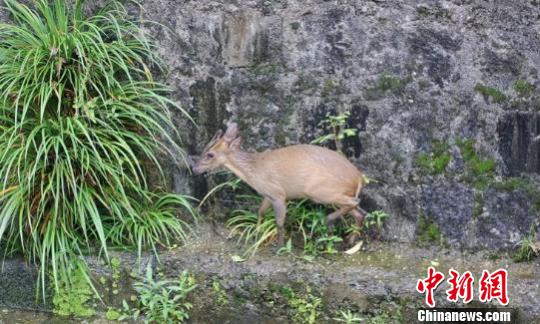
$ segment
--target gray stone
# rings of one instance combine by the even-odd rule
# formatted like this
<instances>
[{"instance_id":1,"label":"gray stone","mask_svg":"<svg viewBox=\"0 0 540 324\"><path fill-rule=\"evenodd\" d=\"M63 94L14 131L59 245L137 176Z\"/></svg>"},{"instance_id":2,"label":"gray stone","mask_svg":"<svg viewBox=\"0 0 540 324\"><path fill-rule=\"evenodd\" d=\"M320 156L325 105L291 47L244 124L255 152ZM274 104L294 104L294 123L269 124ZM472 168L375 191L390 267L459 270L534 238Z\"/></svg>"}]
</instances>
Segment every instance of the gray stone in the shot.
<instances>
[{"instance_id":1,"label":"gray stone","mask_svg":"<svg viewBox=\"0 0 540 324\"><path fill-rule=\"evenodd\" d=\"M456 143L463 138L473 139L477 150L497 163L495 179L538 172L540 165L538 156L536 112L540 85L538 78L540 35L538 24L539 6L529 1L503 1L495 5L480 1L427 1L421 4L414 1L331 2L327 1L228 2L218 1L175 2L162 0L147 0L143 4L145 18L158 21L169 29L153 27L152 33L157 36L160 51L170 72L165 78L175 91L175 99L194 116L200 128L195 128L178 114L176 120L189 154L197 155L212 135L229 119L239 122L246 150L264 150L297 143L306 143L329 131L319 125L327 113L352 112L348 126L359 129L358 136L344 140L344 151L368 176L380 182L367 187L363 196L363 205L367 210L383 209L392 214L384 236L388 239L414 241L418 214L429 214L440 227L452 246L469 247L478 245L470 237L493 237L479 245L486 248L509 247L527 233L526 225L539 214L530 208L533 197L523 198L524 204L514 204L512 219L524 221L509 234L503 226L508 218L508 211L490 207L492 200L515 199L516 195L493 190L486 201L490 221L472 218L475 196L482 193L457 175L467 173ZM447 141L453 158L444 175L434 183L419 172L415 159L420 152L429 152L433 140ZM175 167L170 170L176 190L201 196L218 181L214 178L193 177ZM538 88L528 98L518 98L512 87L516 80L525 80ZM499 89L509 99L498 103L474 89L477 84ZM381 87L379 82L386 74L396 86Z\"/></svg>"},{"instance_id":2,"label":"gray stone","mask_svg":"<svg viewBox=\"0 0 540 324\"><path fill-rule=\"evenodd\" d=\"M130 11L161 24L147 26L158 42L157 49L169 71L161 77L172 87L174 99L193 116L199 127L194 126L180 112L172 115L188 154L197 155L216 130L229 120L237 120L247 150L264 150L297 143L307 143L327 132L320 124L327 113L352 112L348 127L358 128L358 136L344 140L344 150L353 162L378 183L365 190L363 205L368 210L383 209L392 214L385 233L385 238L414 241L418 215L428 211L436 222L460 225L447 233L453 245L467 247L470 233L493 235L489 248L514 245L516 235L523 238L526 226L517 226L510 237L501 226L508 217L508 211L496 208L488 210L490 221L481 226L471 219L471 202L479 191L458 176L467 172L456 144L462 138L472 138L476 150L497 163L495 179L522 175L538 185L538 177L532 177L540 171L538 131L540 46L539 9L537 1L499 1L495 4L479 0L463 1L436 0L419 3L411 0L358 2L354 1L209 1L145 0L139 14L134 6ZM420 152L429 152L434 140L447 141L453 159L435 187L420 171L414 160ZM222 178L195 176L163 157L172 190L201 197ZM530 207L534 197L527 197L511 211L516 219L524 219L524 225L537 218L539 213ZM535 89L528 97L519 97L512 87L518 79L534 85ZM475 92L477 84L497 89L507 97L497 102L488 94ZM491 191L487 202L516 197L499 191ZM5 18L5 12L0 12L0 19Z\"/></svg>"}]
</instances>

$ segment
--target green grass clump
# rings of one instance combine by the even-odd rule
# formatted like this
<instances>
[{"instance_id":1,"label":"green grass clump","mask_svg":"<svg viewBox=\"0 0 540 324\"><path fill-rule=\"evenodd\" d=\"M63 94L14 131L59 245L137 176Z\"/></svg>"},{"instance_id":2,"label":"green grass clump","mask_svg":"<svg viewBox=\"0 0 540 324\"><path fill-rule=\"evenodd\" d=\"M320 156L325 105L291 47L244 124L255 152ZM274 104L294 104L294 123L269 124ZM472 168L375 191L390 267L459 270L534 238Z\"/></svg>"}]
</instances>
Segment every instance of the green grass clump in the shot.
<instances>
[{"instance_id":1,"label":"green grass clump","mask_svg":"<svg viewBox=\"0 0 540 324\"><path fill-rule=\"evenodd\" d=\"M274 212L266 213L261 223L258 226L258 216L256 213L243 209L239 209L234 211L231 218L227 220L226 225L231 231L231 234L238 237L238 242L242 242L249 245L248 249L245 251L245 255L254 255L259 248L273 242L277 236L277 226L275 222ZM250 196L246 198L249 198L260 201L260 197Z\"/></svg>"},{"instance_id":2,"label":"green grass clump","mask_svg":"<svg viewBox=\"0 0 540 324\"><path fill-rule=\"evenodd\" d=\"M416 158L415 163L416 161L417 166L431 174L439 174L444 172L451 159L451 155L449 153L445 153L435 156L433 154L425 153L420 153Z\"/></svg>"},{"instance_id":3,"label":"green grass clump","mask_svg":"<svg viewBox=\"0 0 540 324\"><path fill-rule=\"evenodd\" d=\"M540 212L540 197L537 196L534 200L532 205L532 209L536 211L536 212Z\"/></svg>"},{"instance_id":4,"label":"green grass clump","mask_svg":"<svg viewBox=\"0 0 540 324\"><path fill-rule=\"evenodd\" d=\"M409 75L403 78L401 78L398 76L387 73L382 73L378 78L375 85L373 87L366 89L365 96L367 100L377 100L382 98L387 91L394 93L402 93L406 86L412 81L412 77Z\"/></svg>"},{"instance_id":5,"label":"green grass clump","mask_svg":"<svg viewBox=\"0 0 540 324\"><path fill-rule=\"evenodd\" d=\"M443 237L437 225L427 218L425 215L421 214L419 217L417 227L417 242L423 245L433 243L439 245L443 245L444 241Z\"/></svg>"},{"instance_id":6,"label":"green grass clump","mask_svg":"<svg viewBox=\"0 0 540 324\"><path fill-rule=\"evenodd\" d=\"M335 81L331 79L328 79L324 81L323 86L320 93L321 97L326 97L330 95L340 94L341 93L345 91L345 87L342 80Z\"/></svg>"},{"instance_id":7,"label":"green grass clump","mask_svg":"<svg viewBox=\"0 0 540 324\"><path fill-rule=\"evenodd\" d=\"M513 88L517 94L518 93L521 96L527 96L532 93L535 89L534 85L531 84L523 80L518 80L513 84Z\"/></svg>"},{"instance_id":8,"label":"green grass clump","mask_svg":"<svg viewBox=\"0 0 540 324\"><path fill-rule=\"evenodd\" d=\"M480 93L485 97L491 97L493 101L497 103L501 103L507 100L508 98L506 95L499 90L495 88L486 86L479 83L475 85L474 90Z\"/></svg>"},{"instance_id":9,"label":"green grass clump","mask_svg":"<svg viewBox=\"0 0 540 324\"><path fill-rule=\"evenodd\" d=\"M281 68L280 65L276 64L259 64L253 69L253 73L256 75L269 75L277 73L279 73Z\"/></svg>"},{"instance_id":10,"label":"green grass clump","mask_svg":"<svg viewBox=\"0 0 540 324\"><path fill-rule=\"evenodd\" d=\"M121 3L113 0L92 15L87 15L82 1L42 0L20 3L14 0L5 0L6 12L11 15L11 22L0 24L0 238L8 254L21 252L27 260L40 265L40 283L45 297L45 273L52 270L52 284L58 292L69 275L71 262L89 252L97 252L108 261L108 245L134 245L140 250L183 237L184 225L176 216L175 208L182 207L193 213L188 199L184 196L151 192L146 180L146 165L161 171L157 156L157 152L183 154L171 136L175 128L170 118L171 109L176 109L188 119L187 113L174 105L167 97L167 87L155 81L151 71L160 69L160 61L154 54L154 47L145 29L135 23Z\"/></svg>"},{"instance_id":11,"label":"green grass clump","mask_svg":"<svg viewBox=\"0 0 540 324\"><path fill-rule=\"evenodd\" d=\"M526 178L520 177L511 177L501 181L497 181L492 183L492 187L498 190L507 191L511 192L520 189L526 193L531 196L539 196L540 194L536 185Z\"/></svg>"},{"instance_id":12,"label":"green grass clump","mask_svg":"<svg viewBox=\"0 0 540 324\"><path fill-rule=\"evenodd\" d=\"M536 241L534 230L534 227L531 227L529 234L521 240L518 244L518 248L513 257L514 262L521 262L530 261L536 257L540 255L540 243Z\"/></svg>"},{"instance_id":13,"label":"green grass clump","mask_svg":"<svg viewBox=\"0 0 540 324\"><path fill-rule=\"evenodd\" d=\"M287 220L285 225L286 231L292 235L297 234L303 242L303 259L310 261L315 257L322 254L332 254L337 252L336 245L342 242L341 236L355 228L347 222L341 226L336 226L333 233L329 233L326 223L328 211L323 206L312 204L306 200L290 201L287 207ZM261 223L257 225L258 219L257 214L247 209L239 209L234 211L232 217L226 222L226 226L231 230L231 235L237 237L238 241L248 246L243 255L248 256L254 255L258 249L274 242L277 236L277 228L274 213L271 209L266 213ZM363 233L368 230L372 232L377 232L384 222L388 214L368 216L369 228L361 229L356 229ZM260 203L261 197L249 195L239 195L236 199ZM290 240L287 245L278 252L288 254L293 255Z\"/></svg>"},{"instance_id":14,"label":"green grass clump","mask_svg":"<svg viewBox=\"0 0 540 324\"><path fill-rule=\"evenodd\" d=\"M403 78L390 74L384 73L378 78L377 82L376 87L384 91L389 91L387 90L396 91L402 91L406 85L412 81L412 77L408 76Z\"/></svg>"},{"instance_id":15,"label":"green grass clump","mask_svg":"<svg viewBox=\"0 0 540 324\"><path fill-rule=\"evenodd\" d=\"M472 183L477 189L483 189L492 182L495 175L496 164L494 160L489 158L481 158L474 148L474 141L471 139L464 139L456 141L458 146L466 168L466 172L463 179Z\"/></svg>"},{"instance_id":16,"label":"green grass clump","mask_svg":"<svg viewBox=\"0 0 540 324\"><path fill-rule=\"evenodd\" d=\"M472 217L475 218L481 215L483 211L484 207L484 199L482 193L478 192L475 192L474 198L474 202L472 214Z\"/></svg>"},{"instance_id":17,"label":"green grass clump","mask_svg":"<svg viewBox=\"0 0 540 324\"><path fill-rule=\"evenodd\" d=\"M431 153L424 152L417 155L415 159L416 165L425 172L431 174L439 174L443 173L451 160L451 155L448 151L449 146L446 142L440 141L434 141L432 144Z\"/></svg>"}]
</instances>

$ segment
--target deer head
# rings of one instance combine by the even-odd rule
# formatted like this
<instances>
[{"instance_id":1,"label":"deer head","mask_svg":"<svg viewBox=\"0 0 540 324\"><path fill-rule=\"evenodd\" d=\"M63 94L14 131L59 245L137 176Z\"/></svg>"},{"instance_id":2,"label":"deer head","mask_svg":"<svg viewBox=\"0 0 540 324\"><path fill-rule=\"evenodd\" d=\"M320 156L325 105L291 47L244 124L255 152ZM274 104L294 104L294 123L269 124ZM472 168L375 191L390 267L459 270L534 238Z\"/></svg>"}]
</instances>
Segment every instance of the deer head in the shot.
<instances>
[{"instance_id":1,"label":"deer head","mask_svg":"<svg viewBox=\"0 0 540 324\"><path fill-rule=\"evenodd\" d=\"M235 122L228 123L226 132L222 136L222 131L218 130L214 136L206 146L203 151L199 159L193 167L194 174L201 174L205 172L214 170L223 167L228 160L230 155L235 153L240 149L241 137L238 136L238 127Z\"/></svg>"}]
</instances>

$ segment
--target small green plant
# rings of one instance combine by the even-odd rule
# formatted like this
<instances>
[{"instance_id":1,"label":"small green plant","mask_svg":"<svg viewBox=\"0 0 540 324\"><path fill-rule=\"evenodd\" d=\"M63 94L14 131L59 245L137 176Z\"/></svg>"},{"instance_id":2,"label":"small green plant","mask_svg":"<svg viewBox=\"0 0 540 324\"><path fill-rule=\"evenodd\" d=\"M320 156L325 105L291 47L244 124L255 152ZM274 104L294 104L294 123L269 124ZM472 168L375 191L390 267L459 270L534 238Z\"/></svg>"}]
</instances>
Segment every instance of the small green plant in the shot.
<instances>
[{"instance_id":1,"label":"small green plant","mask_svg":"<svg viewBox=\"0 0 540 324\"><path fill-rule=\"evenodd\" d=\"M418 220L417 231L417 239L418 243L423 244L421 245L432 243L439 245L443 245L444 241L443 237L437 225L426 217L426 216L421 213Z\"/></svg>"},{"instance_id":2,"label":"small green plant","mask_svg":"<svg viewBox=\"0 0 540 324\"><path fill-rule=\"evenodd\" d=\"M81 262L74 262L70 267L66 277L62 276L59 285L59 289L54 292L53 298L54 312L59 315L64 316L87 317L95 315L96 312L94 307L90 303L96 298L97 294L92 288L88 281L85 265Z\"/></svg>"},{"instance_id":3,"label":"small green plant","mask_svg":"<svg viewBox=\"0 0 540 324\"><path fill-rule=\"evenodd\" d=\"M518 251L514 254L513 258L515 262L519 262L530 261L536 257L540 255L540 242L537 242L535 236L534 227L532 226L528 235L521 240L518 244Z\"/></svg>"},{"instance_id":4,"label":"small green plant","mask_svg":"<svg viewBox=\"0 0 540 324\"><path fill-rule=\"evenodd\" d=\"M107 313L106 311L105 316L108 320L113 321L119 320L123 315L121 311L114 308L108 308Z\"/></svg>"},{"instance_id":5,"label":"small green plant","mask_svg":"<svg viewBox=\"0 0 540 324\"><path fill-rule=\"evenodd\" d=\"M306 238L304 245L304 255L308 257L308 260L310 260L317 256L321 254L333 254L338 253L336 248L336 244L340 243L344 240L342 238L335 235L324 234L314 239L310 238Z\"/></svg>"},{"instance_id":6,"label":"small green plant","mask_svg":"<svg viewBox=\"0 0 540 324\"><path fill-rule=\"evenodd\" d=\"M393 324L404 323L404 321L402 317L401 312L396 313L398 314L393 315L389 313L386 312L372 317L368 319L366 323L371 324Z\"/></svg>"},{"instance_id":7,"label":"small green plant","mask_svg":"<svg viewBox=\"0 0 540 324\"><path fill-rule=\"evenodd\" d=\"M112 258L110 263L111 265L111 283L112 293L115 295L119 294L118 293L119 283L121 275L120 260L117 258Z\"/></svg>"},{"instance_id":8,"label":"small green plant","mask_svg":"<svg viewBox=\"0 0 540 324\"><path fill-rule=\"evenodd\" d=\"M386 222L390 215L385 212L381 210L377 210L367 214L364 220L364 224L363 225L366 233L373 232L376 238L380 236L385 222Z\"/></svg>"},{"instance_id":9,"label":"small green plant","mask_svg":"<svg viewBox=\"0 0 540 324\"><path fill-rule=\"evenodd\" d=\"M379 76L376 86L379 90L386 91L390 90L393 91L402 91L405 86L412 81L412 77L409 75L403 78L387 73L383 73L383 74Z\"/></svg>"},{"instance_id":10,"label":"small green plant","mask_svg":"<svg viewBox=\"0 0 540 324\"><path fill-rule=\"evenodd\" d=\"M187 271L183 271L178 280L155 280L151 265L149 264L146 269L145 277L134 283L134 288L137 293L136 303L136 307L132 309L128 307L126 302L124 302L124 312L129 315L124 315L119 318L119 321L130 317L136 319L143 314L145 323L176 323L183 322L189 318L189 311L192 307L191 303L187 301L189 293L193 291L197 286L194 277L190 275Z\"/></svg>"},{"instance_id":11,"label":"small green plant","mask_svg":"<svg viewBox=\"0 0 540 324\"><path fill-rule=\"evenodd\" d=\"M363 320L363 318L359 317L357 314L353 313L349 310L344 311L342 310L337 314L339 317L334 318L335 321L344 323L349 324L361 323Z\"/></svg>"},{"instance_id":12,"label":"small green plant","mask_svg":"<svg viewBox=\"0 0 540 324\"><path fill-rule=\"evenodd\" d=\"M472 183L477 189L484 189L493 180L495 173L496 165L494 159L485 158L481 158L474 147L474 141L471 139L462 139L457 141L458 146L465 165L467 169L464 179Z\"/></svg>"},{"instance_id":13,"label":"small green plant","mask_svg":"<svg viewBox=\"0 0 540 324\"><path fill-rule=\"evenodd\" d=\"M474 195L474 202L472 214L473 218L475 218L481 215L483 211L484 207L484 200L483 193L481 192L476 192Z\"/></svg>"},{"instance_id":14,"label":"small green plant","mask_svg":"<svg viewBox=\"0 0 540 324\"><path fill-rule=\"evenodd\" d=\"M417 166L421 168L424 171L431 174L439 174L444 172L451 159L451 155L448 151L449 146L446 142L440 141L433 141L431 147L432 153L426 153L424 152L417 155L415 161Z\"/></svg>"},{"instance_id":15,"label":"small green plant","mask_svg":"<svg viewBox=\"0 0 540 324\"><path fill-rule=\"evenodd\" d=\"M227 294L218 280L214 280L212 283L212 290L215 296L218 305L223 306L230 304L228 299Z\"/></svg>"},{"instance_id":16,"label":"small green plant","mask_svg":"<svg viewBox=\"0 0 540 324\"><path fill-rule=\"evenodd\" d=\"M273 63L275 64L260 64L258 65L252 70L254 75L264 76L279 73L281 69L280 65Z\"/></svg>"},{"instance_id":17,"label":"small green plant","mask_svg":"<svg viewBox=\"0 0 540 324\"><path fill-rule=\"evenodd\" d=\"M448 9L444 8L439 5L434 6L430 6L422 4L422 5L417 6L417 12L420 17L432 17L432 19L436 19L437 21L441 21L447 19L451 19L452 16L450 11Z\"/></svg>"},{"instance_id":18,"label":"small green plant","mask_svg":"<svg viewBox=\"0 0 540 324\"><path fill-rule=\"evenodd\" d=\"M301 72L297 77L297 79L293 85L293 86L296 90L303 91L311 90L312 91L316 88L317 88L319 84L315 78L308 76Z\"/></svg>"},{"instance_id":19,"label":"small green plant","mask_svg":"<svg viewBox=\"0 0 540 324\"><path fill-rule=\"evenodd\" d=\"M538 213L540 212L540 198L538 195L532 199L535 199L533 200L532 209Z\"/></svg>"},{"instance_id":20,"label":"small green plant","mask_svg":"<svg viewBox=\"0 0 540 324\"><path fill-rule=\"evenodd\" d=\"M398 76L391 74L385 72L379 76L374 86L370 88L366 89L365 96L366 100L375 100L380 99L384 96L385 92L390 91L397 94L402 93L405 88L412 80L412 76L408 75L402 78Z\"/></svg>"},{"instance_id":21,"label":"small green plant","mask_svg":"<svg viewBox=\"0 0 540 324\"><path fill-rule=\"evenodd\" d=\"M493 102L497 103L501 103L507 100L508 98L506 95L499 90L495 88L486 86L479 83L477 83L474 88L475 91L481 94L486 98L492 98Z\"/></svg>"},{"instance_id":22,"label":"small green plant","mask_svg":"<svg viewBox=\"0 0 540 324\"><path fill-rule=\"evenodd\" d=\"M487 259L492 261L496 261L500 259L501 259L502 256L499 253L495 252L491 252L487 255Z\"/></svg>"},{"instance_id":23,"label":"small green plant","mask_svg":"<svg viewBox=\"0 0 540 324\"><path fill-rule=\"evenodd\" d=\"M522 177L511 177L500 181L496 181L492 183L493 188L499 190L510 191L508 192L514 191L520 189L532 196L536 195L538 193L538 189L529 179Z\"/></svg>"},{"instance_id":24,"label":"small green plant","mask_svg":"<svg viewBox=\"0 0 540 324\"><path fill-rule=\"evenodd\" d=\"M322 136L315 139L310 143L315 144L324 144L328 142L333 141L335 145L338 152L343 153L342 149L343 145L342 142L345 138L355 136L358 130L355 128L346 128L348 119L350 115L350 112L344 112L337 115L330 115L329 112L326 116L326 119L320 122L320 126L326 125L331 129L330 133Z\"/></svg>"},{"instance_id":25,"label":"small green plant","mask_svg":"<svg viewBox=\"0 0 540 324\"><path fill-rule=\"evenodd\" d=\"M289 306L291 307L293 311L292 320L297 323L305 323L312 324L317 323L318 318L320 315L320 309L322 306L322 299L313 295L310 287L307 287L304 295L298 296L292 288L284 287L283 292L288 301Z\"/></svg>"},{"instance_id":26,"label":"small green plant","mask_svg":"<svg viewBox=\"0 0 540 324\"><path fill-rule=\"evenodd\" d=\"M324 81L322 90L321 91L321 96L324 97L328 96L332 94L337 94L343 91L344 90L344 86L342 80L336 81L329 79L328 79Z\"/></svg>"},{"instance_id":27,"label":"small green plant","mask_svg":"<svg viewBox=\"0 0 540 324\"><path fill-rule=\"evenodd\" d=\"M518 80L513 84L513 88L520 96L525 97L529 95L535 90L535 86L523 80Z\"/></svg>"},{"instance_id":28,"label":"small green plant","mask_svg":"<svg viewBox=\"0 0 540 324\"><path fill-rule=\"evenodd\" d=\"M278 255L292 255L294 256L293 252L292 241L290 238L285 244L285 245L280 248L277 252Z\"/></svg>"}]
</instances>

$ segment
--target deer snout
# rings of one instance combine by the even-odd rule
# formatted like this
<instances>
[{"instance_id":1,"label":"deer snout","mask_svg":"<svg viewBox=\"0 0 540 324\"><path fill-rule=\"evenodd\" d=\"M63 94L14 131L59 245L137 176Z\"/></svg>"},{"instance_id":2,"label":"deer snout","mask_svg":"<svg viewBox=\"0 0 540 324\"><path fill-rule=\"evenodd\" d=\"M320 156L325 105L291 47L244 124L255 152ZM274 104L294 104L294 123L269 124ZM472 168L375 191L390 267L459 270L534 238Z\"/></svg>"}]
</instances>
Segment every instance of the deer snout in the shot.
<instances>
[{"instance_id":1,"label":"deer snout","mask_svg":"<svg viewBox=\"0 0 540 324\"><path fill-rule=\"evenodd\" d=\"M188 155L187 157L187 161L192 170L193 174L198 175L202 174L204 171L201 167L199 163L197 161L199 160L199 156L192 155Z\"/></svg>"},{"instance_id":2,"label":"deer snout","mask_svg":"<svg viewBox=\"0 0 540 324\"><path fill-rule=\"evenodd\" d=\"M198 165L193 165L192 167L192 171L195 175L199 175L203 173L205 171Z\"/></svg>"}]
</instances>

